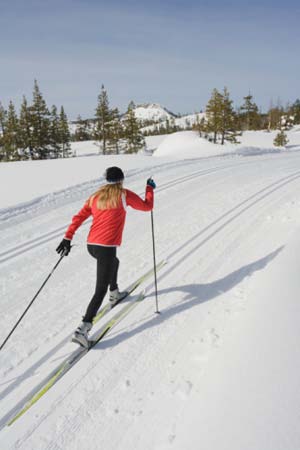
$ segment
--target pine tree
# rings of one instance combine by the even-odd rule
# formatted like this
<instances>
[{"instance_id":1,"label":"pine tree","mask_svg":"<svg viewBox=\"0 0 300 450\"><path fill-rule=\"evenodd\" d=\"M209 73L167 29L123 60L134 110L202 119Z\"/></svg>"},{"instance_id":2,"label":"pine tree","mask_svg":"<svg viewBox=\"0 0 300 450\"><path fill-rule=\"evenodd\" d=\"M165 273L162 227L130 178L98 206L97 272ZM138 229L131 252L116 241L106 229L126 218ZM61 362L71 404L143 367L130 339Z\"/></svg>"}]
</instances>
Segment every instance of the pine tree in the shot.
<instances>
[{"instance_id":1,"label":"pine tree","mask_svg":"<svg viewBox=\"0 0 300 450\"><path fill-rule=\"evenodd\" d=\"M4 108L1 102L0 103L0 160L5 160L6 158L4 142L4 137L6 124L7 112Z\"/></svg>"},{"instance_id":2,"label":"pine tree","mask_svg":"<svg viewBox=\"0 0 300 450\"><path fill-rule=\"evenodd\" d=\"M6 159L7 161L12 160L19 160L19 155L18 151L19 149L19 123L15 108L12 102L10 100L7 115L4 134L4 146Z\"/></svg>"},{"instance_id":3,"label":"pine tree","mask_svg":"<svg viewBox=\"0 0 300 450\"><path fill-rule=\"evenodd\" d=\"M0 134L3 135L4 133L6 120L7 114L7 112L3 106L1 102L0 103Z\"/></svg>"},{"instance_id":4,"label":"pine tree","mask_svg":"<svg viewBox=\"0 0 300 450\"><path fill-rule=\"evenodd\" d=\"M221 105L221 120L220 124L221 144L224 145L225 139L231 142L236 143L236 135L237 137L235 121L236 123L236 116L233 108L232 101L230 98L228 89L225 87L223 91Z\"/></svg>"},{"instance_id":5,"label":"pine tree","mask_svg":"<svg viewBox=\"0 0 300 450\"><path fill-rule=\"evenodd\" d=\"M240 113L241 123L242 129L249 130L256 130L260 128L260 117L258 108L255 102L253 102L253 97L250 93L248 96L244 97L244 102L240 109Z\"/></svg>"},{"instance_id":6,"label":"pine tree","mask_svg":"<svg viewBox=\"0 0 300 450\"><path fill-rule=\"evenodd\" d=\"M291 129L294 124L294 117L292 113L292 107L289 102L286 105L285 109L284 107L284 115L282 118L282 125L285 130L287 130Z\"/></svg>"},{"instance_id":7,"label":"pine tree","mask_svg":"<svg viewBox=\"0 0 300 450\"><path fill-rule=\"evenodd\" d=\"M171 117L170 122L170 126L171 132L175 132L179 129L178 128L176 124L175 118L173 117Z\"/></svg>"},{"instance_id":8,"label":"pine tree","mask_svg":"<svg viewBox=\"0 0 300 450\"><path fill-rule=\"evenodd\" d=\"M275 146L279 146L283 147L286 146L289 141L286 134L282 129L276 136L273 142L273 143Z\"/></svg>"},{"instance_id":9,"label":"pine tree","mask_svg":"<svg viewBox=\"0 0 300 450\"><path fill-rule=\"evenodd\" d=\"M70 139L71 141L69 126L67 116L64 110L63 106L61 106L61 107L58 124L59 132L59 142L61 151L61 155L63 158L68 157L70 156L71 152L71 148Z\"/></svg>"},{"instance_id":10,"label":"pine tree","mask_svg":"<svg viewBox=\"0 0 300 450\"><path fill-rule=\"evenodd\" d=\"M213 142L216 143L219 133L221 137L221 142L222 146L225 142L225 139L232 142L236 142L236 131L237 127L236 123L237 119L232 105L232 101L229 96L229 90L225 87L222 94L216 89L213 90L211 97L207 105L206 110L206 114L207 122L205 128L208 133L213 133Z\"/></svg>"},{"instance_id":11,"label":"pine tree","mask_svg":"<svg viewBox=\"0 0 300 450\"><path fill-rule=\"evenodd\" d=\"M52 154L54 158L58 158L60 155L60 144L59 146L60 138L59 119L57 111L57 107L53 104L51 111L50 132L50 143L49 141L50 146L49 150L51 150L51 154Z\"/></svg>"},{"instance_id":12,"label":"pine tree","mask_svg":"<svg viewBox=\"0 0 300 450\"><path fill-rule=\"evenodd\" d=\"M24 158L31 157L33 156L32 129L32 116L31 109L28 105L27 100L24 95L20 110L19 123L19 129L20 149L22 153Z\"/></svg>"},{"instance_id":13,"label":"pine tree","mask_svg":"<svg viewBox=\"0 0 300 450\"><path fill-rule=\"evenodd\" d=\"M300 101L298 98L291 107L291 113L293 116L293 123L296 124L300 124Z\"/></svg>"},{"instance_id":14,"label":"pine tree","mask_svg":"<svg viewBox=\"0 0 300 450\"><path fill-rule=\"evenodd\" d=\"M108 125L108 130L107 149L107 153L119 154L120 152L121 143L120 141L122 137L123 133L123 128L121 123L120 114L118 108L115 108L111 110L111 119Z\"/></svg>"},{"instance_id":15,"label":"pine tree","mask_svg":"<svg viewBox=\"0 0 300 450\"><path fill-rule=\"evenodd\" d=\"M102 141L102 153L106 155L106 145L108 137L109 129L109 123L111 120L111 111L109 107L109 102L107 93L103 84L100 93L98 97L98 104L96 110L96 116L95 137L97 141Z\"/></svg>"},{"instance_id":16,"label":"pine tree","mask_svg":"<svg viewBox=\"0 0 300 450\"><path fill-rule=\"evenodd\" d=\"M126 153L137 153L141 149L145 148L145 140L140 130L140 125L134 113L135 105L132 100L129 104L126 114L125 125L126 150Z\"/></svg>"},{"instance_id":17,"label":"pine tree","mask_svg":"<svg viewBox=\"0 0 300 450\"><path fill-rule=\"evenodd\" d=\"M207 126L207 130L209 133L213 133L213 142L216 143L218 134L220 132L222 119L222 100L223 102L222 94L215 88L212 92L212 94L206 108Z\"/></svg>"},{"instance_id":18,"label":"pine tree","mask_svg":"<svg viewBox=\"0 0 300 450\"><path fill-rule=\"evenodd\" d=\"M192 128L193 130L198 131L200 137L203 137L204 134L207 135L207 125L204 117L203 117L200 119L198 114L196 114L196 120Z\"/></svg>"},{"instance_id":19,"label":"pine tree","mask_svg":"<svg viewBox=\"0 0 300 450\"><path fill-rule=\"evenodd\" d=\"M32 142L35 155L38 159L46 159L48 155L49 151L50 131L50 113L48 109L45 101L39 89L37 81L35 79L34 83L33 98L33 103L31 108L32 120Z\"/></svg>"}]
</instances>

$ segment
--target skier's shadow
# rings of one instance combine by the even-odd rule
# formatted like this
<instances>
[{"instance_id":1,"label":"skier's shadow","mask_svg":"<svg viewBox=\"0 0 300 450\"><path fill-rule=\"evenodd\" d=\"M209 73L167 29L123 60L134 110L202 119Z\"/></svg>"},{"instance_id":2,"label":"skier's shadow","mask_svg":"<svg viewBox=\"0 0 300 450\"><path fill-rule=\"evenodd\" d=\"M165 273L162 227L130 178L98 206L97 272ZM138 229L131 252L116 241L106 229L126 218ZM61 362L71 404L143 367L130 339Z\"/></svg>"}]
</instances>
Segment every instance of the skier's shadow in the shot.
<instances>
[{"instance_id":1,"label":"skier's shadow","mask_svg":"<svg viewBox=\"0 0 300 450\"><path fill-rule=\"evenodd\" d=\"M106 338L94 347L94 350L102 350L119 344L123 341L132 337L152 327L160 325L171 317L200 304L214 299L221 294L229 291L240 283L244 279L250 276L255 272L261 270L270 262L282 251L283 247L279 248L262 258L254 262L244 266L222 278L210 283L204 284L195 284L179 285L165 289L159 290L159 295L168 294L178 291L185 293L184 301L177 303L173 306L168 306L165 310L162 303L162 310L160 315L153 314L152 318L128 331L123 331L110 338ZM148 297L155 294L151 292Z\"/></svg>"}]
</instances>

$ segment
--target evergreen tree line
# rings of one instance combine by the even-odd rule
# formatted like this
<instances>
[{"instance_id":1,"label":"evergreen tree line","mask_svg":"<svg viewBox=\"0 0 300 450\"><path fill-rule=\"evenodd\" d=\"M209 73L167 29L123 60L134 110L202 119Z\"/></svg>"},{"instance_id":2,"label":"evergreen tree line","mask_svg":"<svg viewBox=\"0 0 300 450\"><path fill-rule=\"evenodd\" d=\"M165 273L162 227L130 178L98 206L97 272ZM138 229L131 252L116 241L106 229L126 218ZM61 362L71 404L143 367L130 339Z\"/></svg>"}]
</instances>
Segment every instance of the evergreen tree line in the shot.
<instances>
[{"instance_id":1,"label":"evergreen tree line","mask_svg":"<svg viewBox=\"0 0 300 450\"><path fill-rule=\"evenodd\" d=\"M122 115L117 107L113 108L110 105L108 95L103 84L100 93L98 96L98 100L94 120L82 120L81 116L78 117L76 129L73 137L73 141L95 140L99 147L99 153L106 154L133 153L137 152L145 147L145 139L141 131L142 123L136 117L134 111L136 106L132 100L129 104L126 113Z\"/></svg>"},{"instance_id":2,"label":"evergreen tree line","mask_svg":"<svg viewBox=\"0 0 300 450\"><path fill-rule=\"evenodd\" d=\"M170 119L166 118L163 122L159 123L155 123L155 121L152 125L145 129L143 129L143 135L146 136L161 135L166 134L170 134L180 130L181 128L177 125L175 121L175 117L171 117ZM185 129L189 129L190 125L187 120L186 124ZM143 123L144 127L145 123Z\"/></svg>"},{"instance_id":3,"label":"evergreen tree line","mask_svg":"<svg viewBox=\"0 0 300 450\"><path fill-rule=\"evenodd\" d=\"M224 144L227 141L237 143L238 139L242 132L248 130L280 130L274 140L274 145L281 146L286 145L288 141L285 131L291 128L293 125L300 124L300 100L298 99L292 104L284 108L280 105L275 106L271 105L267 113L261 113L251 94L243 98L244 103L235 111L228 89L225 87L222 92L214 89L206 107L206 117L196 121L192 128L198 131L201 137L205 137L212 142Z\"/></svg>"},{"instance_id":4,"label":"evergreen tree line","mask_svg":"<svg viewBox=\"0 0 300 450\"><path fill-rule=\"evenodd\" d=\"M95 140L99 147L99 153L106 154L135 153L146 146L144 136L156 134L167 134L180 130L173 117L143 130L145 124L137 119L134 112L135 108L134 102L129 103L126 113L122 115L117 108L110 107L107 91L102 85L93 119L83 120L79 115L74 133L71 137L67 116L62 106L59 111L55 105L49 110L39 88L36 79L34 85L32 102L29 106L25 95L18 115L12 102L9 103L7 111L0 102L0 161L8 161L30 159L41 159L67 157L71 154L71 139L75 141ZM225 87L222 92L214 89L206 107L205 118L199 119L193 124L186 122L184 129L193 129L198 131L200 135L215 143L238 142L238 138L245 130L280 130L274 141L274 145L286 145L288 141L285 131L295 124L300 124L300 99L284 108L280 105L271 105L267 113L261 113L251 94L243 98L244 102L238 109L234 108L228 89Z\"/></svg>"},{"instance_id":5,"label":"evergreen tree line","mask_svg":"<svg viewBox=\"0 0 300 450\"><path fill-rule=\"evenodd\" d=\"M37 81L35 80L34 85L32 103L28 104L26 97L24 95L18 116L14 105L11 100L6 111L0 101L0 161L11 161L31 159L43 159L63 157L68 157L71 151L70 140L70 133L68 124L68 120L63 107L58 111L55 105L49 110L39 88Z\"/></svg>"},{"instance_id":6,"label":"evergreen tree line","mask_svg":"<svg viewBox=\"0 0 300 450\"><path fill-rule=\"evenodd\" d=\"M102 84L100 92L94 118L90 120L82 120L79 115L77 123L75 134L71 136L68 119L62 106L59 114L55 105L49 110L39 88L36 79L34 84L32 104L29 105L25 96L21 105L19 117L11 100L6 111L0 102L0 161L10 161L30 159L42 159L68 157L71 153L71 139L78 141L94 139L99 147L99 153L106 154L134 153L145 147L144 136L140 130L142 125L136 118L134 112L135 104L130 102L125 115L121 115L118 108L110 108L107 92Z\"/></svg>"},{"instance_id":7,"label":"evergreen tree line","mask_svg":"<svg viewBox=\"0 0 300 450\"><path fill-rule=\"evenodd\" d=\"M98 100L95 119L91 120L83 120L79 116L75 133L72 138L76 141L94 139L102 143L103 153L135 152L144 146L143 136L169 134L184 129L193 129L199 131L200 136L204 137L212 142L224 144L226 140L233 143L238 143L238 138L245 130L280 130L274 141L274 145L286 145L288 139L284 131L296 124L300 124L300 100L296 99L295 103L284 108L280 105L271 105L267 113L261 113L251 94L244 97L244 102L238 109L234 108L228 89L225 87L222 92L214 89L206 107L206 117L200 120L198 116L194 125L187 120L183 128L176 124L174 117L158 123L151 121L141 122L136 119L134 113L135 104L131 102L125 115L121 116L118 109L110 109L107 93L103 85Z\"/></svg>"}]
</instances>

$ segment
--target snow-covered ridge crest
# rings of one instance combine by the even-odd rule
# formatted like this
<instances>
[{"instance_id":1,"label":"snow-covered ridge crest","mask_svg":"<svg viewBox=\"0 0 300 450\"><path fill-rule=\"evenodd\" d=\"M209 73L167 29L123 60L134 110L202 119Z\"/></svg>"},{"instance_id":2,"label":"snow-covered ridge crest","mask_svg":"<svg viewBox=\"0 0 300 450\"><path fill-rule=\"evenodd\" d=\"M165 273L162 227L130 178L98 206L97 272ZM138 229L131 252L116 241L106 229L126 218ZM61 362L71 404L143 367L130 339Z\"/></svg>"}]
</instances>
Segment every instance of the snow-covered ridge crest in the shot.
<instances>
[{"instance_id":1,"label":"snow-covered ridge crest","mask_svg":"<svg viewBox=\"0 0 300 450\"><path fill-rule=\"evenodd\" d=\"M170 119L177 116L176 115L168 110L164 107L157 103L143 103L145 104L141 104L137 105L134 111L135 112L135 116L140 120L146 121L148 120L159 121L169 119Z\"/></svg>"}]
</instances>

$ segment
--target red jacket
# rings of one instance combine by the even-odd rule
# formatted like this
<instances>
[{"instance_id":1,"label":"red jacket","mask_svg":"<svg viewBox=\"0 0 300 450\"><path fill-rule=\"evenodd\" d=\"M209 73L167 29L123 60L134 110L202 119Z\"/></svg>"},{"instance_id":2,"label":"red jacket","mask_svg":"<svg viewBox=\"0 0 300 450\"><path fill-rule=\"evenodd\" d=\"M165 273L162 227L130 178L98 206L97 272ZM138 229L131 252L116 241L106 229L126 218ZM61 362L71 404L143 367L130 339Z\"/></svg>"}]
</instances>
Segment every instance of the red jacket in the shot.
<instances>
[{"instance_id":1,"label":"red jacket","mask_svg":"<svg viewBox=\"0 0 300 450\"><path fill-rule=\"evenodd\" d=\"M88 217L92 215L93 220L86 243L107 246L117 246L121 245L123 231L125 223L126 213L126 206L128 205L137 210L148 211L152 210L154 201L153 188L150 186L146 186L145 200L143 200L136 194L128 189L124 189L124 200L120 200L120 205L116 208L100 210L97 207L97 196L92 201L91 207L88 200L81 210L73 217L72 221L65 234L65 238L71 240L79 227Z\"/></svg>"}]
</instances>

